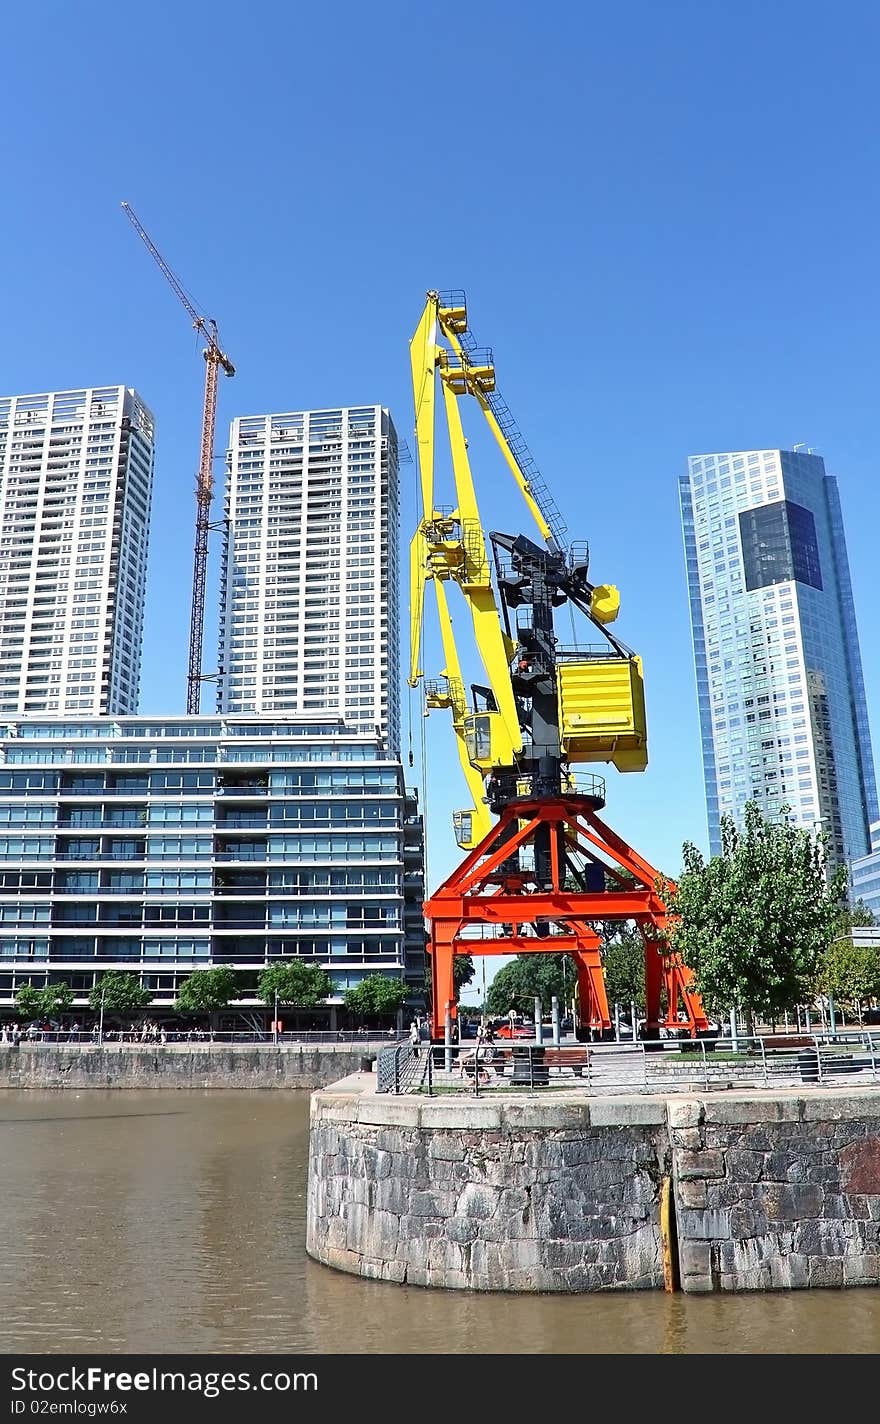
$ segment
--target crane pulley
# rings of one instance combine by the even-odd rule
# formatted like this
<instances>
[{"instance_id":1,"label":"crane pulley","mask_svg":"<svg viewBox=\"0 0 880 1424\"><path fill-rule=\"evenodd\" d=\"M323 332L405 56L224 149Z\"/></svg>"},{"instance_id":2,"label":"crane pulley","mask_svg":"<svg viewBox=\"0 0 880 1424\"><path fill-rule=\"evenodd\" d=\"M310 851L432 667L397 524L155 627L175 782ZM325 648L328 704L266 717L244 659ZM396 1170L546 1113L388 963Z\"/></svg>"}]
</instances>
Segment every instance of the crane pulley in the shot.
<instances>
[{"instance_id":1,"label":"crane pulley","mask_svg":"<svg viewBox=\"0 0 880 1424\"><path fill-rule=\"evenodd\" d=\"M196 485L196 518L187 685L187 713L198 714L202 675L202 656L210 513L214 490L213 472L218 376L221 369L227 377L235 376L235 367L220 345L218 328L215 320L200 313L180 281L149 236L129 203L122 202L122 209L190 317L194 329L205 343L203 354L206 362L199 463Z\"/></svg>"}]
</instances>

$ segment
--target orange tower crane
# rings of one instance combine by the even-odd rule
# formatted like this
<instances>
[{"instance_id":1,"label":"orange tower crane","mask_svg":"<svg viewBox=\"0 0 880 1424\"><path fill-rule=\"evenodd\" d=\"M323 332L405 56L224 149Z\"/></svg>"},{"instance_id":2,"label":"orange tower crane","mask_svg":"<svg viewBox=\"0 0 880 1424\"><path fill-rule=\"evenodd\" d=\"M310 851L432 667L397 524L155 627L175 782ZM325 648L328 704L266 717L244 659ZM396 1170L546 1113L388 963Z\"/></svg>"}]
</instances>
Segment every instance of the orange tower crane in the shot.
<instances>
[{"instance_id":1,"label":"orange tower crane","mask_svg":"<svg viewBox=\"0 0 880 1424\"><path fill-rule=\"evenodd\" d=\"M235 366L220 346L217 322L199 312L177 277L154 244L128 202L122 202L123 210L192 320L193 327L205 342L204 355L206 366L199 466L196 485L196 516L186 709L188 714L199 714L202 676L202 654L209 532L211 528L210 513L214 488L213 470L218 374L220 367L229 378L235 374Z\"/></svg>"}]
</instances>

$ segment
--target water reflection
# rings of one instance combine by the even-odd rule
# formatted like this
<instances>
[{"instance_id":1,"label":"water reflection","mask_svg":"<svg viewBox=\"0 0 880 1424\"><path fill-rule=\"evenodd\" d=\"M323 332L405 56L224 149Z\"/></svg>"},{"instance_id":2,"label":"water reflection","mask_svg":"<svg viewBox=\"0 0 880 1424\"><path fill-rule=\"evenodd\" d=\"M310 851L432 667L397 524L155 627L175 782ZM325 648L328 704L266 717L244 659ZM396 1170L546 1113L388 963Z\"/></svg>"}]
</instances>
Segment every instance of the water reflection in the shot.
<instances>
[{"instance_id":1,"label":"water reflection","mask_svg":"<svg viewBox=\"0 0 880 1424\"><path fill-rule=\"evenodd\" d=\"M651 1293L524 1297L441 1292L362 1281L310 1262L304 1253L308 1094L289 1092L93 1092L0 1093L0 1158L4 1191L0 1284L5 1306L0 1323L0 1351L10 1352L115 1351L580 1353L875 1352L880 1334L880 1290L857 1290L690 1298Z\"/></svg>"}]
</instances>

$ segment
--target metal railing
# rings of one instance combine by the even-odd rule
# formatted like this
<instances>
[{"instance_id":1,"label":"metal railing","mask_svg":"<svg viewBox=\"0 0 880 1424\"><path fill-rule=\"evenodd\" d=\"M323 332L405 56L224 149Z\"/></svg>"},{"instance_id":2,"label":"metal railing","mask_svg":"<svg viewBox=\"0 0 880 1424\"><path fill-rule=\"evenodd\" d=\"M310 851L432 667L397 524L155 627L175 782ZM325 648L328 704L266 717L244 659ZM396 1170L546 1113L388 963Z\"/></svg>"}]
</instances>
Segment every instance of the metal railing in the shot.
<instances>
[{"instance_id":1,"label":"metal railing","mask_svg":"<svg viewBox=\"0 0 880 1424\"><path fill-rule=\"evenodd\" d=\"M724 1039L640 1040L634 1043L471 1043L420 1045L418 1052L409 1044L382 1050L377 1064L379 1092L396 1093L461 1091L474 1095L501 1090L581 1088L589 1095L724 1090L748 1087L835 1086L864 1086L880 1082L880 1033L853 1031L838 1035L796 1034Z\"/></svg>"},{"instance_id":2,"label":"metal railing","mask_svg":"<svg viewBox=\"0 0 880 1424\"><path fill-rule=\"evenodd\" d=\"M377 1093L401 1094L418 1090L426 1074L430 1077L431 1047L428 1043L415 1045L408 1041L393 1047L387 1045L377 1054L376 1067Z\"/></svg>"},{"instance_id":3,"label":"metal railing","mask_svg":"<svg viewBox=\"0 0 880 1424\"><path fill-rule=\"evenodd\" d=\"M277 1044L285 1047L306 1044L344 1045L376 1048L379 1044L385 1048L407 1036L395 1030L392 1038L387 1031L282 1031L276 1035L271 1031L234 1031L198 1029L167 1028L163 1039L161 1025L158 1034L143 1035L140 1028L105 1028L102 1035L97 1029L81 1030L21 1030L16 1040L12 1038L13 1030L8 1026L0 1035L0 1047L5 1043L89 1044L110 1043L142 1047L165 1043L174 1044L194 1044L202 1047L214 1044Z\"/></svg>"}]
</instances>

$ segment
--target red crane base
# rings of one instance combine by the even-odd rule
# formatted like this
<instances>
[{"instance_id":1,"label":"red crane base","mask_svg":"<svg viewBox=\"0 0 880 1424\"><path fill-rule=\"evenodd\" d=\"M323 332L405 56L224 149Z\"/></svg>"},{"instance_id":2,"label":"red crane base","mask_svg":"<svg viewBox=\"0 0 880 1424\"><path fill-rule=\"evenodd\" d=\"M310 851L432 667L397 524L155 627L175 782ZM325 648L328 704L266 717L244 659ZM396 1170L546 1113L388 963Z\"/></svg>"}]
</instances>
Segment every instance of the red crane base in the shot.
<instances>
[{"instance_id":1,"label":"red crane base","mask_svg":"<svg viewBox=\"0 0 880 1424\"><path fill-rule=\"evenodd\" d=\"M656 888L661 875L598 818L590 797L571 795L548 800L526 800L509 803L494 827L423 906L431 927L428 945L432 968L432 1038L443 1039L447 1004L455 1018L456 1004L453 969L455 955L570 953L577 969L578 1037L603 1037L611 1028L596 922L635 920L644 941L646 1001L645 1038L659 1038L660 1029L673 1027L694 1037L710 1029L692 974L677 953L665 951L666 907ZM604 889L579 888L600 879Z\"/></svg>"}]
</instances>

